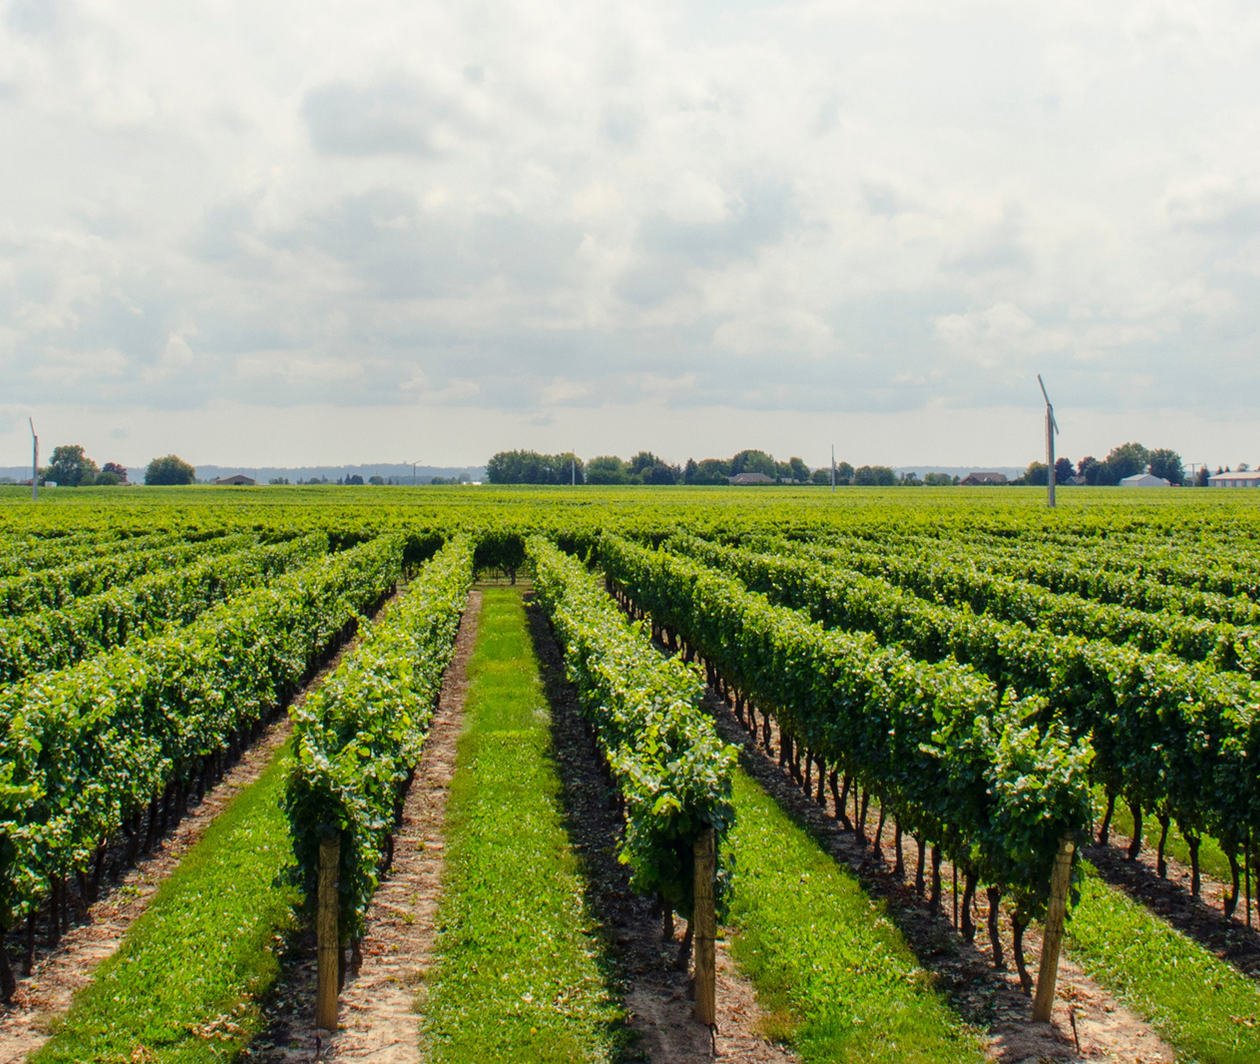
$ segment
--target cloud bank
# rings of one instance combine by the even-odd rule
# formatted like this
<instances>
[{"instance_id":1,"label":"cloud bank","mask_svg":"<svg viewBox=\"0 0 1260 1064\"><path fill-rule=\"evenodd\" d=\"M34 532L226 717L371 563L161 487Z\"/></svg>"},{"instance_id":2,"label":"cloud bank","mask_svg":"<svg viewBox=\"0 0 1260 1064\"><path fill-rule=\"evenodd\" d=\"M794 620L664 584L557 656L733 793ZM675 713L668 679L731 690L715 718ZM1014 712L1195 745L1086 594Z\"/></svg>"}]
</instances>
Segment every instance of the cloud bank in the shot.
<instances>
[{"instance_id":1,"label":"cloud bank","mask_svg":"<svg viewBox=\"0 0 1260 1064\"><path fill-rule=\"evenodd\" d=\"M616 8L547 2L476 7L394 3L118 5L77 0L10 0L0 22L0 124L6 130L0 223L0 444L20 462L27 413L53 418L57 432L124 433L138 453L184 447L202 461L365 460L358 411L372 411L382 447L406 447L436 424L461 425L459 440L422 439L436 459L478 463L497 445L544 446L547 431L569 434L568 449L713 453L725 418L758 428L750 444L785 453L808 424L814 461L859 423L899 461L1022 462L1036 455L1040 371L1084 454L1142 431L1147 441L1236 462L1247 435L1260 378L1260 73L1260 16L1251 5L922 3L644 4ZM1028 432L989 438L990 455L948 428L954 416L1002 418L1005 410L1029 412ZM271 419L290 428L271 440L240 428ZM166 446L144 428L175 413ZM236 454L244 438L268 453Z\"/></svg>"}]
</instances>

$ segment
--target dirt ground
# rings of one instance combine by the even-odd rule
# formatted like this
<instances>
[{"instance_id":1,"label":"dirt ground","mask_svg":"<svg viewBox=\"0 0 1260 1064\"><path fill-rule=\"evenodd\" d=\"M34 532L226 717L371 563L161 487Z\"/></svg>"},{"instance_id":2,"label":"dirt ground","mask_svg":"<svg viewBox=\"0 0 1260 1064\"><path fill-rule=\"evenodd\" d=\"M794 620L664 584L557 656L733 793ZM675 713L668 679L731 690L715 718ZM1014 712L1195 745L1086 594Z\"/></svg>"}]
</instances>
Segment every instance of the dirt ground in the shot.
<instances>
[{"instance_id":1,"label":"dirt ground","mask_svg":"<svg viewBox=\"0 0 1260 1064\"><path fill-rule=\"evenodd\" d=\"M274 1062L325 1060L417 1061L417 1016L412 1007L418 983L430 963L435 933L434 920L441 876L445 811L455 760L456 743L462 723L468 661L473 650L482 594L475 590L470 594L419 765L408 789L395 842L394 859L369 908L359 971L350 974L341 990L338 1032L330 1033L313 1026L315 972L313 938L304 938L291 951L285 977L268 1006L268 1031L249 1048L245 1059Z\"/></svg>"}]
</instances>

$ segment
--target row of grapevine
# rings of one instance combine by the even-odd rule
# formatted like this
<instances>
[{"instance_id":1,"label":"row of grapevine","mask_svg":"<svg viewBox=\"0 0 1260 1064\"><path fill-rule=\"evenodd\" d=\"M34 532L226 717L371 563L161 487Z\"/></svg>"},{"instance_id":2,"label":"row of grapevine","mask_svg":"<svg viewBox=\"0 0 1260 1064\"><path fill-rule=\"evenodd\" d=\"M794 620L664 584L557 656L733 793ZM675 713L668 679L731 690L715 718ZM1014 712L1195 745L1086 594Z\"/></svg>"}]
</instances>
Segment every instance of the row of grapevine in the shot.
<instances>
[{"instance_id":1,"label":"row of grapevine","mask_svg":"<svg viewBox=\"0 0 1260 1064\"><path fill-rule=\"evenodd\" d=\"M393 535L317 561L263 588L212 608L189 626L91 658L72 669L42 674L0 690L0 931L9 929L53 896L53 929L57 926L57 901L64 900L67 877L99 875L108 840L123 831L135 839L147 809L150 826L174 794L204 782L207 768L224 750L274 709L358 616L389 592L402 570L401 538Z\"/></svg>"},{"instance_id":2,"label":"row of grapevine","mask_svg":"<svg viewBox=\"0 0 1260 1064\"><path fill-rule=\"evenodd\" d=\"M1116 643L1127 643L1145 651L1163 651L1190 661L1206 661L1213 669L1241 671L1253 677L1260 677L1260 628L1185 616L1172 612L1154 612L1092 600L1071 592L1055 592L1034 583L1013 578L999 561L989 568L982 553L952 562L932 548L887 550L800 546L781 541L769 545L772 553L801 553L827 565L881 577L922 597L953 606L964 606L1000 619Z\"/></svg>"},{"instance_id":3,"label":"row of grapevine","mask_svg":"<svg viewBox=\"0 0 1260 1064\"><path fill-rule=\"evenodd\" d=\"M534 571L535 592L563 649L567 676L576 687L586 716L624 802L626 825L620 857L630 868L635 889L658 896L684 915L692 913L694 875L693 844L703 829L714 828L720 855L722 838L731 824L731 777L736 761L734 749L721 741L712 720L698 707L704 682L694 667L659 654L641 626L630 623L580 563L540 536L527 540L527 555Z\"/></svg>"},{"instance_id":4,"label":"row of grapevine","mask_svg":"<svg viewBox=\"0 0 1260 1064\"><path fill-rule=\"evenodd\" d=\"M899 644L917 657L932 661L957 660L979 669L999 687L1046 698L1049 715L1081 736L1090 736L1097 755L1093 774L1112 802L1120 795L1131 803L1140 822L1142 810L1154 810L1163 822L1176 821L1189 842L1197 890L1198 844L1203 831L1216 835L1234 866L1248 833L1260 834L1260 781L1254 768L1260 761L1260 685L1243 675L1219 672L1166 655L1000 620L962 608L927 602L878 578L810 560L718 547L690 539L678 542L710 564L721 566L783 605L803 609L824 624L869 631L881 642Z\"/></svg>"},{"instance_id":5,"label":"row of grapevine","mask_svg":"<svg viewBox=\"0 0 1260 1064\"><path fill-rule=\"evenodd\" d=\"M774 714L790 742L805 746L809 757L851 776L879 797L881 807L903 828L948 857L965 875L967 905L979 881L993 886L1015 904L1017 927L1042 914L1048 898L1050 874L1064 840L1084 837L1092 812L1087 770L1092 756L1088 740L1074 740L1058 722L1044 722L1043 701L999 696L992 682L969 667L950 662L924 663L898 647L882 646L868 634L824 629L799 612L776 606L734 580L689 559L606 534L600 539L599 556L611 585L696 650L737 690L737 702L749 701Z\"/></svg>"},{"instance_id":6,"label":"row of grapevine","mask_svg":"<svg viewBox=\"0 0 1260 1064\"><path fill-rule=\"evenodd\" d=\"M447 544L426 564L375 622L365 625L360 643L308 698L290 712L295 726L297 764L287 787L286 806L299 865L310 897L315 897L321 840L334 836L339 839L339 927L352 940L361 936L365 912L388 858L400 798L422 751L472 579L472 540L460 536Z\"/></svg>"},{"instance_id":7,"label":"row of grapevine","mask_svg":"<svg viewBox=\"0 0 1260 1064\"><path fill-rule=\"evenodd\" d=\"M228 554L203 559L173 570L164 569L101 592L72 599L61 608L29 613L0 621L0 685L46 670L67 668L89 656L152 634L167 624L187 624L207 608L237 592L262 583L279 574L309 562L328 550L328 537L322 533L310 533L279 544L254 545Z\"/></svg>"},{"instance_id":8,"label":"row of grapevine","mask_svg":"<svg viewBox=\"0 0 1260 1064\"><path fill-rule=\"evenodd\" d=\"M180 538L156 548L124 552L0 579L0 614L8 616L61 606L79 596L97 593L145 574L183 565L196 558L240 549L256 541L249 533L231 533L198 540Z\"/></svg>"},{"instance_id":9,"label":"row of grapevine","mask_svg":"<svg viewBox=\"0 0 1260 1064\"><path fill-rule=\"evenodd\" d=\"M78 533L36 538L0 538L0 578L66 565L96 557L117 553L153 548L176 540L176 533L143 531L130 536L118 530L107 529L96 533Z\"/></svg>"},{"instance_id":10,"label":"row of grapevine","mask_svg":"<svg viewBox=\"0 0 1260 1064\"><path fill-rule=\"evenodd\" d=\"M1202 584L1212 581L1172 580L1166 567L1145 565L1121 549L1101 550L1094 547L1070 551L1046 550L1043 544L1035 540L997 543L975 543L920 539L915 542L932 551L933 556L1005 575L1059 593L1072 593L1090 600L1151 612L1168 611L1206 620L1243 625L1260 625L1260 608L1253 593L1231 591L1227 593ZM1219 551L1213 548L1210 563L1198 562L1199 575L1214 568Z\"/></svg>"}]
</instances>

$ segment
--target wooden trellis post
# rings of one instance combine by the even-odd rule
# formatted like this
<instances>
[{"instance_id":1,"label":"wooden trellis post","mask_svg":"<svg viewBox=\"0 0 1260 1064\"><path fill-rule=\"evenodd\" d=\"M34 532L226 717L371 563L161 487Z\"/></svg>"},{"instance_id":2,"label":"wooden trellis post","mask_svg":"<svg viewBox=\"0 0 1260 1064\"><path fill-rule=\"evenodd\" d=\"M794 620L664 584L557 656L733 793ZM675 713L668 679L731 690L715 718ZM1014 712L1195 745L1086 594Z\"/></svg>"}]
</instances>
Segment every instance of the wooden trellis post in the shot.
<instances>
[{"instance_id":1,"label":"wooden trellis post","mask_svg":"<svg viewBox=\"0 0 1260 1064\"><path fill-rule=\"evenodd\" d=\"M316 1026L334 1032L337 1027L340 963L338 875L340 852L340 837L336 834L321 840L319 854L316 928L317 938L317 961Z\"/></svg>"},{"instance_id":2,"label":"wooden trellis post","mask_svg":"<svg viewBox=\"0 0 1260 1064\"><path fill-rule=\"evenodd\" d=\"M694 984L695 1018L710 1029L716 1024L715 987L716 972L715 957L716 922L714 888L716 869L716 851L715 834L712 827L706 827L694 841L693 942L695 975Z\"/></svg>"},{"instance_id":3,"label":"wooden trellis post","mask_svg":"<svg viewBox=\"0 0 1260 1064\"><path fill-rule=\"evenodd\" d=\"M1051 875L1049 900L1043 935L1043 943L1033 1008L1033 1021L1038 1022L1050 1022L1053 1005L1064 926L1074 846L1073 842L1064 837L1060 843Z\"/></svg>"}]
</instances>

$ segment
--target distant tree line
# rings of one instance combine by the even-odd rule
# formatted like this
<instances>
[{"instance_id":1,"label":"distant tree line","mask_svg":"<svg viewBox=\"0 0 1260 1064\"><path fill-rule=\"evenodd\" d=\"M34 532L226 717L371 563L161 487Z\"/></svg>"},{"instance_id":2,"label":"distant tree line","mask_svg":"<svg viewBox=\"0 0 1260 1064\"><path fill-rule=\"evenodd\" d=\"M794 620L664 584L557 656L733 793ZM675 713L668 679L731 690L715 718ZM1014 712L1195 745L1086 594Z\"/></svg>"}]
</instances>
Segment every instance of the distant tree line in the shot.
<instances>
[{"instance_id":1,"label":"distant tree line","mask_svg":"<svg viewBox=\"0 0 1260 1064\"><path fill-rule=\"evenodd\" d=\"M672 464L649 451L640 451L628 460L612 455L601 455L585 461L571 453L545 454L527 450L518 450L496 453L487 463L487 480L493 484L514 484L671 485L675 484L704 485L728 484L732 476L747 473L758 473L773 481L781 483L808 483L811 479L811 469L797 456L781 462L763 450L747 449L727 458L688 459L683 465Z\"/></svg>"},{"instance_id":2,"label":"distant tree line","mask_svg":"<svg viewBox=\"0 0 1260 1064\"><path fill-rule=\"evenodd\" d=\"M1126 477L1146 473L1165 479L1174 485L1186 485L1187 479L1183 461L1177 452L1166 448L1149 449L1137 442L1127 442L1112 449L1102 461L1092 456L1083 457L1074 467L1070 459L1061 456L1055 463L1055 484L1081 483L1091 486L1117 485ZM1011 482L1044 486L1048 484L1048 470L1045 462L1033 461L1022 476ZM1196 478L1196 486L1207 486L1207 474L1204 468Z\"/></svg>"},{"instance_id":3,"label":"distant tree line","mask_svg":"<svg viewBox=\"0 0 1260 1064\"><path fill-rule=\"evenodd\" d=\"M526 450L499 452L487 462L487 479L491 484L694 485L723 485L739 474L761 474L773 483L830 485L833 475L831 466L810 469L798 456L782 462L763 450L745 449L728 458L687 459L682 465L672 464L650 451L642 450L629 459L604 454L585 461L571 453L547 454ZM1117 485L1128 476L1148 472L1178 486L1190 483L1180 454L1168 448L1150 449L1137 442L1127 442L1112 449L1103 460L1089 455L1076 462L1061 456L1055 462L1055 484ZM960 484L960 477L945 473L900 473L885 464L856 466L841 460L834 467L834 483L840 486L948 486ZM1011 484L1045 486L1049 480L1045 462L1033 461ZM1196 486L1207 486L1208 470L1204 466L1193 479Z\"/></svg>"},{"instance_id":4,"label":"distant tree line","mask_svg":"<svg viewBox=\"0 0 1260 1064\"><path fill-rule=\"evenodd\" d=\"M51 483L61 487L112 486L129 484L127 468L120 463L110 461L99 467L94 459L88 456L82 444L55 446L48 465L39 469L39 481L42 485ZM146 468L145 485L169 485L190 484L195 482L195 470L193 466L174 454L153 459Z\"/></svg>"},{"instance_id":5,"label":"distant tree line","mask_svg":"<svg viewBox=\"0 0 1260 1064\"><path fill-rule=\"evenodd\" d=\"M95 461L86 455L84 446L76 445L59 445L53 450L49 464L39 470L39 480L41 484L53 483L59 486L73 487L101 485L108 486L125 484L129 481L126 467L116 462L107 462L100 468Z\"/></svg>"}]
</instances>

